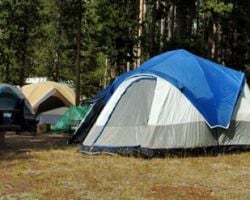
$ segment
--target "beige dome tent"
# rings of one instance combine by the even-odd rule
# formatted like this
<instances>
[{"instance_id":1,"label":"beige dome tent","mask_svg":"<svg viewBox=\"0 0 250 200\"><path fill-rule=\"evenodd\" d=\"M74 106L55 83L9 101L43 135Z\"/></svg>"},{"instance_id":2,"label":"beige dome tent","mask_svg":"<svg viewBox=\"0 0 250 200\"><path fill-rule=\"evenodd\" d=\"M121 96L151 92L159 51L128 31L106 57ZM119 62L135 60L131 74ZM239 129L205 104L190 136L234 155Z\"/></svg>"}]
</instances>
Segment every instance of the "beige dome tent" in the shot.
<instances>
[{"instance_id":1,"label":"beige dome tent","mask_svg":"<svg viewBox=\"0 0 250 200\"><path fill-rule=\"evenodd\" d=\"M70 106L75 105L75 95L74 91L67 86L66 85L50 81L45 81L47 82L43 82L27 85L22 87L22 91L23 93L29 101L31 105L34 112L38 113L50 110L59 107L65 106L69 107Z\"/></svg>"}]
</instances>

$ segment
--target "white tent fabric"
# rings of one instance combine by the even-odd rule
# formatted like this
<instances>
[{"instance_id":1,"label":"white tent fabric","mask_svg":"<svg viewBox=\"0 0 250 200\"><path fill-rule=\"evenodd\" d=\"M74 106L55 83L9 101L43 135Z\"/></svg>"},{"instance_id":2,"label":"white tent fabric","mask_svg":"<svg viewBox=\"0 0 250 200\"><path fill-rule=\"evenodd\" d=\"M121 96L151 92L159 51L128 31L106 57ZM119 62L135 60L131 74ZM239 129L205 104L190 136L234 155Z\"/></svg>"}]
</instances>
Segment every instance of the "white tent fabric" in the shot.
<instances>
[{"instance_id":1,"label":"white tent fabric","mask_svg":"<svg viewBox=\"0 0 250 200\"><path fill-rule=\"evenodd\" d=\"M250 145L250 109L250 92L246 83L244 89L241 95L235 110L234 118L229 129L217 128L211 129L203 117L199 112L183 94L182 92L167 81L155 75L143 74L130 77L121 84L114 93L100 114L96 122L90 131L83 143L83 149L106 148L131 147L140 147L150 149L171 149L205 147L223 145Z\"/></svg>"}]
</instances>

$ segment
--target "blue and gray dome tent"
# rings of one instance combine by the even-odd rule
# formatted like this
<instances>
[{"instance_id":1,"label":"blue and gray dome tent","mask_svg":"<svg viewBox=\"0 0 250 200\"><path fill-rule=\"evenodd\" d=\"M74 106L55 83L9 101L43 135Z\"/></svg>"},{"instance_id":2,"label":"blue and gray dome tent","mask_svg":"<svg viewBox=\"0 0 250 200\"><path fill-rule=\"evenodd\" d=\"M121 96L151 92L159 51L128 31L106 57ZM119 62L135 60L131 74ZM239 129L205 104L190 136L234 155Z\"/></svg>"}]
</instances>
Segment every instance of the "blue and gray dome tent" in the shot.
<instances>
[{"instance_id":1,"label":"blue and gray dome tent","mask_svg":"<svg viewBox=\"0 0 250 200\"><path fill-rule=\"evenodd\" d=\"M247 130L250 128L250 98L248 86L245 83L245 79L244 74L225 67L195 55L184 50L178 50L165 53L152 58L143 64L137 69L124 74L114 81L105 96L107 98L105 106L98 117L83 143L83 152L96 151L109 151L116 152L120 149L130 149L135 148L156 151L160 149L184 149L200 147L235 145L249 145L250 141L250 135Z\"/></svg>"}]
</instances>

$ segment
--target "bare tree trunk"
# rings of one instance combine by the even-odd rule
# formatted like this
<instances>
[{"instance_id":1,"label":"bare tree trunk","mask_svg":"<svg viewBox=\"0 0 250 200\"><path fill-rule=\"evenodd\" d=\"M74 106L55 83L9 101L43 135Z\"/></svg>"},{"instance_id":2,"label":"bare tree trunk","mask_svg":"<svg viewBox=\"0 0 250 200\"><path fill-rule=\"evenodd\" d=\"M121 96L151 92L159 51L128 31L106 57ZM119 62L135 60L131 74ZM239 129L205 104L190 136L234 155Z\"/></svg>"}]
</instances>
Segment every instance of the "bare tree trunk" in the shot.
<instances>
[{"instance_id":1,"label":"bare tree trunk","mask_svg":"<svg viewBox=\"0 0 250 200\"><path fill-rule=\"evenodd\" d=\"M9 59L10 59L8 55L8 59L6 64L5 75L5 82L8 83L9 83L10 79L10 63Z\"/></svg>"},{"instance_id":2,"label":"bare tree trunk","mask_svg":"<svg viewBox=\"0 0 250 200\"><path fill-rule=\"evenodd\" d=\"M62 4L61 0L59 0L57 1L59 10L57 18L57 32L56 37L57 35L56 44L57 42L56 47L56 58L54 68L55 72L54 77L54 81L58 82L59 80L59 78L60 74L59 74L61 67L61 39L62 35L61 20L61 16L60 12L62 5Z\"/></svg>"},{"instance_id":3,"label":"bare tree trunk","mask_svg":"<svg viewBox=\"0 0 250 200\"><path fill-rule=\"evenodd\" d=\"M26 62L26 49L24 49L22 53L21 62L20 68L19 79L19 86L21 87L23 86L25 81L24 82L25 76L24 78L25 74Z\"/></svg>"},{"instance_id":4,"label":"bare tree trunk","mask_svg":"<svg viewBox=\"0 0 250 200\"><path fill-rule=\"evenodd\" d=\"M194 15L196 7L195 2L195 0L189 0L188 3L181 0L176 0L176 30L175 35L176 33L176 38L178 41L182 41L183 40L191 37L192 33L192 28Z\"/></svg>"},{"instance_id":5,"label":"bare tree trunk","mask_svg":"<svg viewBox=\"0 0 250 200\"><path fill-rule=\"evenodd\" d=\"M150 37L150 42L149 55L150 57L154 56L155 52L156 45L155 42L156 33L157 19L156 21L157 10L158 0L156 0L154 3L152 10L152 27L150 31L151 39Z\"/></svg>"},{"instance_id":6,"label":"bare tree trunk","mask_svg":"<svg viewBox=\"0 0 250 200\"><path fill-rule=\"evenodd\" d=\"M161 18L160 23L160 52L162 51L164 46L165 40L166 24L166 18L165 16ZM164 7L165 9L166 5L166 2L163 1L162 4Z\"/></svg>"},{"instance_id":7,"label":"bare tree trunk","mask_svg":"<svg viewBox=\"0 0 250 200\"><path fill-rule=\"evenodd\" d=\"M196 15L196 33L195 33L197 37L199 35L199 31L200 21L200 17L199 13L200 7L200 0L197 0L197 4Z\"/></svg>"},{"instance_id":8,"label":"bare tree trunk","mask_svg":"<svg viewBox=\"0 0 250 200\"><path fill-rule=\"evenodd\" d=\"M104 79L104 83L103 88L106 88L108 86L109 82L109 78L108 73L109 75L108 70L109 72L108 67L108 58L106 58L105 61L105 66Z\"/></svg>"},{"instance_id":9,"label":"bare tree trunk","mask_svg":"<svg viewBox=\"0 0 250 200\"><path fill-rule=\"evenodd\" d=\"M8 53L6 66L5 73L5 79L6 83L9 83L10 79L10 56ZM12 43L12 33L10 33L10 35L8 39L8 49L11 49Z\"/></svg>"},{"instance_id":10,"label":"bare tree trunk","mask_svg":"<svg viewBox=\"0 0 250 200\"><path fill-rule=\"evenodd\" d=\"M80 73L81 55L81 31L82 13L82 4L81 0L78 0L79 11L78 15L77 28L76 41L77 45L76 52L76 68L75 73L76 71L75 87L75 91L76 95L75 104L78 106L80 103Z\"/></svg>"},{"instance_id":11,"label":"bare tree trunk","mask_svg":"<svg viewBox=\"0 0 250 200\"><path fill-rule=\"evenodd\" d=\"M118 72L118 64L117 60L115 60L111 63L113 63L111 68L110 69L110 79L112 80L116 78L114 77L117 77L119 73Z\"/></svg>"},{"instance_id":12,"label":"bare tree trunk","mask_svg":"<svg viewBox=\"0 0 250 200\"><path fill-rule=\"evenodd\" d=\"M24 36L23 40L24 42L24 46L22 50L21 59L20 71L19 78L19 86L22 87L24 85L25 79L26 62L27 44L27 30L25 26L24 29Z\"/></svg>"},{"instance_id":13,"label":"bare tree trunk","mask_svg":"<svg viewBox=\"0 0 250 200\"><path fill-rule=\"evenodd\" d=\"M59 73L61 66L60 68L61 64L60 65L61 61L60 62L61 57L60 54L61 56L61 51L58 47L56 54L56 58L54 64L54 71L55 69L53 78L55 82L58 82L59 80Z\"/></svg>"},{"instance_id":14,"label":"bare tree trunk","mask_svg":"<svg viewBox=\"0 0 250 200\"><path fill-rule=\"evenodd\" d=\"M143 28L142 26L144 14L144 0L140 0L139 11L139 23L138 36L139 40L137 48L136 62L136 66L139 67L141 64L141 57L142 53L141 44L141 39Z\"/></svg>"},{"instance_id":15,"label":"bare tree trunk","mask_svg":"<svg viewBox=\"0 0 250 200\"><path fill-rule=\"evenodd\" d=\"M127 62L126 65L126 70L127 72L130 71L130 62Z\"/></svg>"},{"instance_id":16,"label":"bare tree trunk","mask_svg":"<svg viewBox=\"0 0 250 200\"><path fill-rule=\"evenodd\" d=\"M181 0L176 0L176 21L175 38L178 40L176 41L180 41L183 37L184 36L185 24L186 15L183 3Z\"/></svg>"},{"instance_id":17,"label":"bare tree trunk","mask_svg":"<svg viewBox=\"0 0 250 200\"><path fill-rule=\"evenodd\" d=\"M221 55L222 51L221 53L222 50L221 45L222 36L221 33L221 24L219 23L217 24L216 39L216 50L217 48L215 56L217 61L218 61L220 64L222 60Z\"/></svg>"},{"instance_id":18,"label":"bare tree trunk","mask_svg":"<svg viewBox=\"0 0 250 200\"><path fill-rule=\"evenodd\" d=\"M167 41L168 41L172 40L174 31L175 19L175 6L173 2L172 4L169 8L168 19L168 32Z\"/></svg>"},{"instance_id":19,"label":"bare tree trunk","mask_svg":"<svg viewBox=\"0 0 250 200\"><path fill-rule=\"evenodd\" d=\"M213 58L211 59L216 59L217 57L217 43L216 41L217 27L216 25L211 19L209 25L208 29L209 27L208 36L208 43L209 53L209 57Z\"/></svg>"}]
</instances>

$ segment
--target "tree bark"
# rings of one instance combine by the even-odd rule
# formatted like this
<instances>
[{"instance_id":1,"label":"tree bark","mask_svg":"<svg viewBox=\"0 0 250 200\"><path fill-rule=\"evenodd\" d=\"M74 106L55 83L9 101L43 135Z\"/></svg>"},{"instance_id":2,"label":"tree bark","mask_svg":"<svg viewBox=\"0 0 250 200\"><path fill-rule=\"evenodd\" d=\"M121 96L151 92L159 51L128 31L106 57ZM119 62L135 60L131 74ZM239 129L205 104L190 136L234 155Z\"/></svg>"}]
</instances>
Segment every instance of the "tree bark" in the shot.
<instances>
[{"instance_id":1,"label":"tree bark","mask_svg":"<svg viewBox=\"0 0 250 200\"><path fill-rule=\"evenodd\" d=\"M25 76L24 78L25 74L26 62L26 49L23 49L21 60L20 70L19 79L19 85L21 88L24 84Z\"/></svg>"},{"instance_id":2,"label":"tree bark","mask_svg":"<svg viewBox=\"0 0 250 200\"><path fill-rule=\"evenodd\" d=\"M174 31L175 19L175 8L174 1L170 7L169 6L168 21L168 32L167 41L168 41L172 40Z\"/></svg>"},{"instance_id":3,"label":"tree bark","mask_svg":"<svg viewBox=\"0 0 250 200\"><path fill-rule=\"evenodd\" d=\"M8 59L6 64L5 75L5 82L8 83L10 82L10 63L9 59L10 59L8 55L8 58L6 59Z\"/></svg>"},{"instance_id":4,"label":"tree bark","mask_svg":"<svg viewBox=\"0 0 250 200\"><path fill-rule=\"evenodd\" d=\"M23 39L22 37L23 41L23 46L21 58L20 73L19 82L19 86L22 87L24 85L25 79L26 62L27 44L28 36L27 28L28 27L24 26Z\"/></svg>"},{"instance_id":5,"label":"tree bark","mask_svg":"<svg viewBox=\"0 0 250 200\"><path fill-rule=\"evenodd\" d=\"M109 80L110 82L109 69L109 64L108 57L106 57L105 62L105 66L104 81L103 88L106 88L109 84L110 83Z\"/></svg>"},{"instance_id":6,"label":"tree bark","mask_svg":"<svg viewBox=\"0 0 250 200\"><path fill-rule=\"evenodd\" d=\"M209 57L213 58L211 59L216 59L217 57L217 46L216 41L217 27L213 20L210 19L208 26L209 26L208 29L208 47L210 51L209 52Z\"/></svg>"},{"instance_id":7,"label":"tree bark","mask_svg":"<svg viewBox=\"0 0 250 200\"><path fill-rule=\"evenodd\" d=\"M166 18L165 16L161 18L160 23L160 53L163 49L165 41L166 25ZM166 4L167 3L163 1L162 4L165 10Z\"/></svg>"},{"instance_id":8,"label":"tree bark","mask_svg":"<svg viewBox=\"0 0 250 200\"><path fill-rule=\"evenodd\" d=\"M156 34L157 21L156 17L157 13L158 0L156 0L154 3L152 10L152 25L150 33L151 37L150 41L149 56L151 57L155 55L156 49L156 40L155 42Z\"/></svg>"},{"instance_id":9,"label":"tree bark","mask_svg":"<svg viewBox=\"0 0 250 200\"><path fill-rule=\"evenodd\" d=\"M199 36L199 32L200 22L200 17L199 13L200 9L200 0L197 1L196 17L196 36Z\"/></svg>"},{"instance_id":10,"label":"tree bark","mask_svg":"<svg viewBox=\"0 0 250 200\"><path fill-rule=\"evenodd\" d=\"M61 19L62 21L61 16L61 12L60 14L62 7L62 1L60 0L57 1L59 11L58 9L57 22L57 27L56 38L57 36L56 43L57 43L56 46L56 56L54 72L54 81L58 82L59 80L59 78L60 74L59 74L61 67L61 40L62 34Z\"/></svg>"},{"instance_id":11,"label":"tree bark","mask_svg":"<svg viewBox=\"0 0 250 200\"><path fill-rule=\"evenodd\" d=\"M81 54L81 31L82 13L82 4L81 0L78 0L78 4L79 8L77 27L76 42L76 68L75 73L76 77L75 82L75 90L76 96L75 103L77 107L80 103L80 74Z\"/></svg>"},{"instance_id":12,"label":"tree bark","mask_svg":"<svg viewBox=\"0 0 250 200\"><path fill-rule=\"evenodd\" d=\"M139 40L137 50L136 62L136 66L139 67L141 64L142 46L141 48L141 38L143 29L142 22L143 24L144 8L144 0L140 0L139 11L139 22L138 37Z\"/></svg>"},{"instance_id":13,"label":"tree bark","mask_svg":"<svg viewBox=\"0 0 250 200\"><path fill-rule=\"evenodd\" d=\"M6 65L5 74L5 79L6 83L9 83L10 81L10 54L9 52L7 58L6 62L7 61ZM11 49L12 43L12 33L10 33L10 35L8 39L8 49Z\"/></svg>"}]
</instances>

